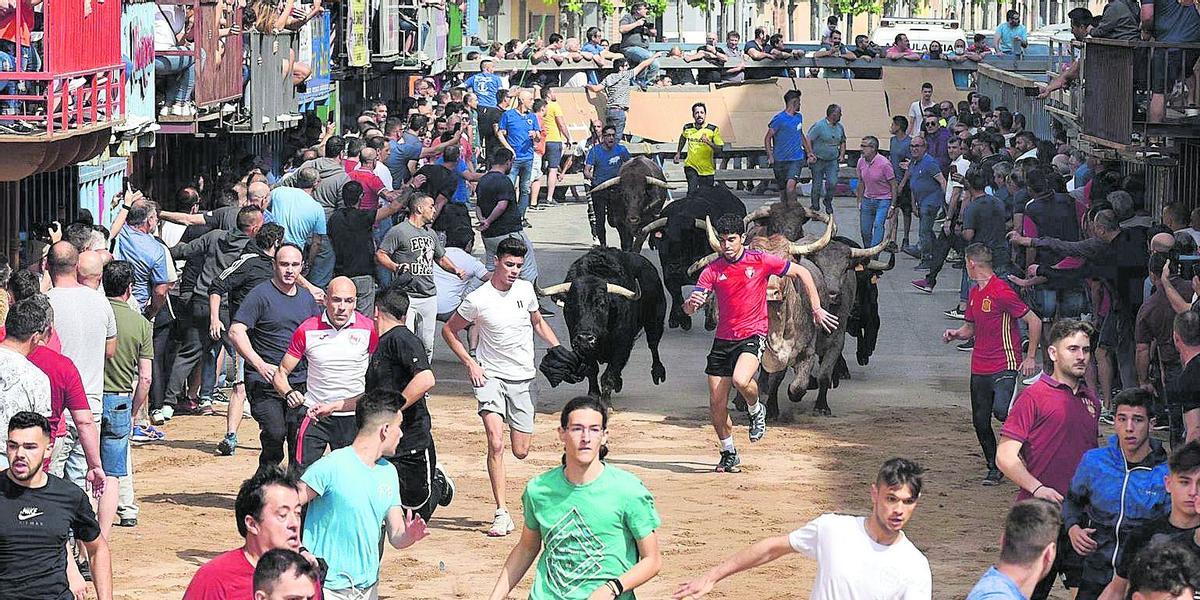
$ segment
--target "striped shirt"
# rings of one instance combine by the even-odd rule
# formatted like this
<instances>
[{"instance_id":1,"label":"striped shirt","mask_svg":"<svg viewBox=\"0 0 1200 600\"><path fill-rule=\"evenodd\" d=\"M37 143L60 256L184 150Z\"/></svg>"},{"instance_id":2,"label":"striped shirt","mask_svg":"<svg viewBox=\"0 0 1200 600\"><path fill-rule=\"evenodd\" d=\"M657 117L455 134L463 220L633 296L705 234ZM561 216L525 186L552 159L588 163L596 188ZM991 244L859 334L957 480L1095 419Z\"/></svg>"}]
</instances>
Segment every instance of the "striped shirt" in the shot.
<instances>
[{"instance_id":1,"label":"striped shirt","mask_svg":"<svg viewBox=\"0 0 1200 600\"><path fill-rule=\"evenodd\" d=\"M376 347L379 340L372 320L357 311L346 325L338 330L330 321L323 310L320 315L311 317L302 322L293 335L286 354L295 358L308 360L306 402L322 404L351 398L363 394L365 387L365 377L370 355Z\"/></svg>"}]
</instances>

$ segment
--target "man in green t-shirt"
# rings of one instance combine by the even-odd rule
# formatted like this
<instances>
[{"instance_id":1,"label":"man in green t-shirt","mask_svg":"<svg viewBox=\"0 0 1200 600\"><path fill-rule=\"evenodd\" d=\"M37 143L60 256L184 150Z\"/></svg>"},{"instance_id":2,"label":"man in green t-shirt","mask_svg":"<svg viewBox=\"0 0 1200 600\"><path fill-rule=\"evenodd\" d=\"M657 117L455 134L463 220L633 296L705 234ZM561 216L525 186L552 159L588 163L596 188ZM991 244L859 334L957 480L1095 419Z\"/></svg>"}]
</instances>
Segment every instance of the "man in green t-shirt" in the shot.
<instances>
[{"instance_id":1,"label":"man in green t-shirt","mask_svg":"<svg viewBox=\"0 0 1200 600\"><path fill-rule=\"evenodd\" d=\"M115 353L105 362L100 444L101 464L108 480L98 505L98 517L103 533L107 537L117 511L119 488L117 478L129 476L129 438L132 427L132 415L145 408L150 388L153 356L153 343L150 323L129 304L134 276L132 263L118 259L105 265L102 278L103 287L113 311L117 327L117 345Z\"/></svg>"},{"instance_id":2,"label":"man in green t-shirt","mask_svg":"<svg viewBox=\"0 0 1200 600\"><path fill-rule=\"evenodd\" d=\"M562 411L558 432L565 448L564 464L529 481L523 496L524 526L518 545L511 551L489 598L501 600L516 586L534 560L538 558L534 582L529 596L530 600L608 598L635 599L633 590L655 576L662 566L656 529L662 524L650 493L636 476L605 463L608 413L607 405L594 398L585 396L572 399Z\"/></svg>"}]
</instances>

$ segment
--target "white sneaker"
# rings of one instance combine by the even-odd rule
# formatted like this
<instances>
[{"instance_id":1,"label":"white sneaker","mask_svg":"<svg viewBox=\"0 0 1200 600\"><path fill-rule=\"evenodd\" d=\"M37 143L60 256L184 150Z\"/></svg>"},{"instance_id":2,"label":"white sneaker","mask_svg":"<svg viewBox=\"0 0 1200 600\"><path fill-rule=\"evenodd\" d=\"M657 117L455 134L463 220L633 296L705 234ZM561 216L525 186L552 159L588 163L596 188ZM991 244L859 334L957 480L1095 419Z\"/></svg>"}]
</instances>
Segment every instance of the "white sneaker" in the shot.
<instances>
[{"instance_id":1,"label":"white sneaker","mask_svg":"<svg viewBox=\"0 0 1200 600\"><path fill-rule=\"evenodd\" d=\"M174 407L170 405L165 405L160 409L156 410L151 413L151 423L157 425L161 425L173 418Z\"/></svg>"},{"instance_id":2,"label":"white sneaker","mask_svg":"<svg viewBox=\"0 0 1200 600\"><path fill-rule=\"evenodd\" d=\"M503 509L498 509L495 513L493 524L486 534L490 537L503 537L515 530L515 524L508 512Z\"/></svg>"}]
</instances>

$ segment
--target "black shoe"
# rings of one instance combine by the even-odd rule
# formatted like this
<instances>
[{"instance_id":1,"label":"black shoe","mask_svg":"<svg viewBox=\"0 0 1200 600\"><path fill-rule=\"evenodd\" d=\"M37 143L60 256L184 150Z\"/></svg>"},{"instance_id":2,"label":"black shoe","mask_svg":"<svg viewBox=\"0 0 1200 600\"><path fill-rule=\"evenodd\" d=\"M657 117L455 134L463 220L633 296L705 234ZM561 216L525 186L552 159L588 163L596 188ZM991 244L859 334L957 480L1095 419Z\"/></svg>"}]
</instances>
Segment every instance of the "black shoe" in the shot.
<instances>
[{"instance_id":1,"label":"black shoe","mask_svg":"<svg viewBox=\"0 0 1200 600\"><path fill-rule=\"evenodd\" d=\"M439 463L435 468L435 472L434 477L435 481L440 481L443 492L438 502L439 506L445 507L450 505L453 500L456 491L456 487L453 481L445 472Z\"/></svg>"},{"instance_id":2,"label":"black shoe","mask_svg":"<svg viewBox=\"0 0 1200 600\"><path fill-rule=\"evenodd\" d=\"M715 469L716 472L733 473L741 473L740 466L741 462L735 449L732 451L721 451L721 457L719 462Z\"/></svg>"},{"instance_id":3,"label":"black shoe","mask_svg":"<svg viewBox=\"0 0 1200 600\"><path fill-rule=\"evenodd\" d=\"M956 346L957 350L965 352L969 352L973 351L975 344L975 339L973 338Z\"/></svg>"},{"instance_id":4,"label":"black shoe","mask_svg":"<svg viewBox=\"0 0 1200 600\"><path fill-rule=\"evenodd\" d=\"M121 518L117 524L117 526L122 527L136 527L138 523L138 518Z\"/></svg>"},{"instance_id":5,"label":"black shoe","mask_svg":"<svg viewBox=\"0 0 1200 600\"><path fill-rule=\"evenodd\" d=\"M989 468L987 474L983 480L981 485L988 486L993 486L998 485L1003 481L1004 477L1002 473L997 468Z\"/></svg>"}]
</instances>

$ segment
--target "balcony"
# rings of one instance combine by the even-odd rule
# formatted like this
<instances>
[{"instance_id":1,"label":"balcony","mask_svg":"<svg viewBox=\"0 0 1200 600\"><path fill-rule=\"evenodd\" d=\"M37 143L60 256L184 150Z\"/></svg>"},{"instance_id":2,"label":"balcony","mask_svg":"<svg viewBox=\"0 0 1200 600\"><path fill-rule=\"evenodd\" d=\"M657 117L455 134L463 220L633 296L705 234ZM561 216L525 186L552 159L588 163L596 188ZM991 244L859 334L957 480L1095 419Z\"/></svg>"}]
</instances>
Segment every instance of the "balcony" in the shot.
<instances>
[{"instance_id":1,"label":"balcony","mask_svg":"<svg viewBox=\"0 0 1200 600\"><path fill-rule=\"evenodd\" d=\"M243 111L230 121L230 131L238 133L264 133L289 127L300 118L295 113L297 106L297 93L292 81L292 76L294 57L299 54L301 36L296 32L287 32L272 34L252 33L248 34L249 44L248 51L250 70L250 76L243 99Z\"/></svg>"},{"instance_id":2,"label":"balcony","mask_svg":"<svg viewBox=\"0 0 1200 600\"><path fill-rule=\"evenodd\" d=\"M25 0L1 20L17 34L0 57L0 150L6 158L0 165L0 181L13 181L37 172L57 169L65 165L94 157L107 144L111 129L123 121L125 112L125 69L121 56L120 40L111 33L121 28L121 2L70 2L66 0L47 0L43 5L41 57L31 43L34 24L32 6Z\"/></svg>"},{"instance_id":3,"label":"balcony","mask_svg":"<svg viewBox=\"0 0 1200 600\"><path fill-rule=\"evenodd\" d=\"M158 4L170 6L182 6L190 8L194 16L193 43L186 49L154 52L156 56L187 56L194 61L196 72L196 84L193 96L196 115L170 115L158 117L164 133L197 133L201 123L219 120L223 104L234 101L242 95L243 79L243 43L241 35L230 33L229 28L234 22L235 15L232 5L220 0L158 0Z\"/></svg>"},{"instance_id":4,"label":"balcony","mask_svg":"<svg viewBox=\"0 0 1200 600\"><path fill-rule=\"evenodd\" d=\"M1076 113L1081 134L1089 142L1118 150L1131 150L1152 142L1163 142L1170 147L1174 140L1200 138L1200 104L1197 100L1198 89L1189 90L1175 80L1181 78L1200 54L1200 44L1186 44L1089 39L1084 46L1081 73L1082 100ZM1155 101L1149 90L1164 91L1162 117L1153 116ZM1157 56L1160 65L1153 65ZM1167 69L1160 68L1165 62Z\"/></svg>"}]
</instances>

